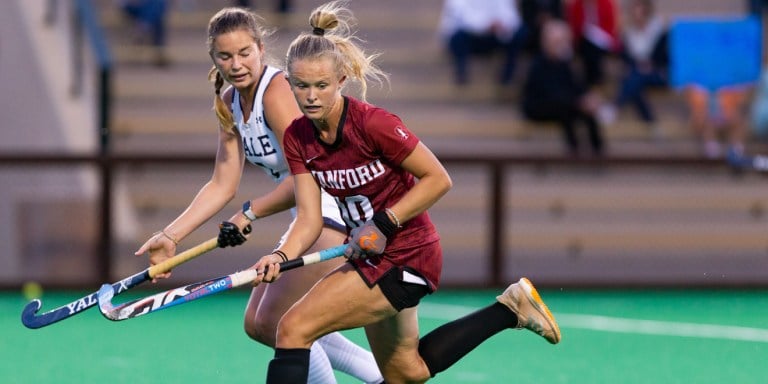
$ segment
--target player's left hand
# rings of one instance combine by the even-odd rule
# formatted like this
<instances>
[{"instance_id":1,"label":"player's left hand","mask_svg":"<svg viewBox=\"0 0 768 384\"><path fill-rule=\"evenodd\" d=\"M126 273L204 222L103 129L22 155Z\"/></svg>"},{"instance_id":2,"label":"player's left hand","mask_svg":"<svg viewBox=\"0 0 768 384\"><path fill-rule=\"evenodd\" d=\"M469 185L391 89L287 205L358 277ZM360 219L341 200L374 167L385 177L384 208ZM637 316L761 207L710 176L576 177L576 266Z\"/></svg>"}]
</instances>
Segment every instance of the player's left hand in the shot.
<instances>
[{"instance_id":1,"label":"player's left hand","mask_svg":"<svg viewBox=\"0 0 768 384\"><path fill-rule=\"evenodd\" d=\"M247 235L250 234L252 229L250 224L247 224L242 231L233 222L225 221L219 225L218 246L222 248L230 246L234 247L242 244L248 239Z\"/></svg>"}]
</instances>

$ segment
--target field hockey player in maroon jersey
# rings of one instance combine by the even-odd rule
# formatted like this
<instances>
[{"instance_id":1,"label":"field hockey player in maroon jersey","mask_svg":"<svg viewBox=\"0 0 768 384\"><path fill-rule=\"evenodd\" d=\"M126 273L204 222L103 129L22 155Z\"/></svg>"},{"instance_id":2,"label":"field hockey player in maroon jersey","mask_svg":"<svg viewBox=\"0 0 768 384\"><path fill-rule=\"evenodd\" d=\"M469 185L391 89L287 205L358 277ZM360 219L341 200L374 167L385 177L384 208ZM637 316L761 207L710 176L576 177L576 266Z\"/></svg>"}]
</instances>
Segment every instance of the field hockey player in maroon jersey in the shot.
<instances>
[{"instance_id":1,"label":"field hockey player in maroon jersey","mask_svg":"<svg viewBox=\"0 0 768 384\"><path fill-rule=\"evenodd\" d=\"M422 383L449 367L488 338L506 329L525 328L538 334L554 345L560 341L560 332L555 320L531 283L525 277L511 285L491 304L469 315L441 326L419 339L417 310L420 299L438 288L442 264L442 253L438 234L426 211L451 188L453 182L435 155L392 113L341 93L348 81L358 81L365 92L367 80L386 78L359 46L350 28L352 15L345 3L336 1L319 6L310 16L311 33L302 33L289 45L286 63L286 75L295 98L304 115L289 126L284 137L285 156L293 174L297 212L296 218L276 253L262 257L253 267L264 272L254 283L273 282L279 277L279 263L283 257L293 259L303 255L320 233L322 226L321 191L325 190L335 199L349 232L346 254L349 261L324 277L282 317L278 326L275 355L267 371L267 384L306 383L310 348L315 340L333 331L363 327L378 365L387 383Z\"/></svg>"}]
</instances>

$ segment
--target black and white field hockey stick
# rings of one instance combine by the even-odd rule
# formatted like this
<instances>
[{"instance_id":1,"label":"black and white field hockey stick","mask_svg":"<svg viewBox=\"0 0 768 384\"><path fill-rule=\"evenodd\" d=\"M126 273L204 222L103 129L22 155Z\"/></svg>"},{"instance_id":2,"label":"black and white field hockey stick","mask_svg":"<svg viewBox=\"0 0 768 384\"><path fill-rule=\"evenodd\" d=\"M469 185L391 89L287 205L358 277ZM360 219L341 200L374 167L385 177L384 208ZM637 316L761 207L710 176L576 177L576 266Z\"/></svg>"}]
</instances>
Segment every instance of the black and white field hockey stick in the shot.
<instances>
[{"instance_id":1,"label":"black and white field hockey stick","mask_svg":"<svg viewBox=\"0 0 768 384\"><path fill-rule=\"evenodd\" d=\"M158 275L169 271L177 266L212 250L218 247L217 238L212 238L198 245L160 263L110 285L106 284L112 292L121 293L135 286L152 279ZM75 315L97 304L98 300L98 292L94 292L89 295L37 316L42 304L37 298L26 305L21 316L23 324L28 328L35 329L46 326Z\"/></svg>"},{"instance_id":2,"label":"black and white field hockey stick","mask_svg":"<svg viewBox=\"0 0 768 384\"><path fill-rule=\"evenodd\" d=\"M108 319L115 321L119 321L141 316L167 308L192 301L250 283L259 275L255 269L247 269L235 273L169 290L150 296L121 304L115 306L111 301L115 292L114 287L105 283L98 292L98 300L101 313ZM347 245L341 245L335 247L305 255L299 258L279 263L281 272L342 256Z\"/></svg>"}]
</instances>

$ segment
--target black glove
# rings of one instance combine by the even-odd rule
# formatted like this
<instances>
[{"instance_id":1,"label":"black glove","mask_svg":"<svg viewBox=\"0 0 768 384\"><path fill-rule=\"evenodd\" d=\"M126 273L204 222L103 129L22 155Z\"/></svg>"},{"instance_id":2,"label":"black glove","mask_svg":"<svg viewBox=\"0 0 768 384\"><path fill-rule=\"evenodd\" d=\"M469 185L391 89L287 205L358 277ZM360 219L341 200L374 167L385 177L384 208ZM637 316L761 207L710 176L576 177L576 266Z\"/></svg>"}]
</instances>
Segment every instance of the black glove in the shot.
<instances>
[{"instance_id":1,"label":"black glove","mask_svg":"<svg viewBox=\"0 0 768 384\"><path fill-rule=\"evenodd\" d=\"M243 244L247 239L246 235L251 233L252 228L250 224L246 225L242 232L239 229L236 225L228 221L224 221L219 225L218 246L222 248L230 246L234 247Z\"/></svg>"}]
</instances>

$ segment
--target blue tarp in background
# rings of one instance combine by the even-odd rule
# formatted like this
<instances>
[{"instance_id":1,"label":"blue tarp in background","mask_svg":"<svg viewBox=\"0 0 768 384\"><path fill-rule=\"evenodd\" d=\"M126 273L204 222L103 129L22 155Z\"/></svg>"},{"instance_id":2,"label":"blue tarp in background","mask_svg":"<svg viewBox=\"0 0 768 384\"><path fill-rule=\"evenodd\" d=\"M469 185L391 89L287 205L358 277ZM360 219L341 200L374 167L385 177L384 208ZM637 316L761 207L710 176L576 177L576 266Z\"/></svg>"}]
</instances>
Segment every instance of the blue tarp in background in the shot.
<instances>
[{"instance_id":1,"label":"blue tarp in background","mask_svg":"<svg viewBox=\"0 0 768 384\"><path fill-rule=\"evenodd\" d=\"M672 23L670 34L670 84L677 88L692 84L696 84L712 90L727 86L742 85L755 83L760 78L762 57L761 46L761 26L759 20L753 16L741 19L727 20L701 19L677 20Z\"/></svg>"}]
</instances>

